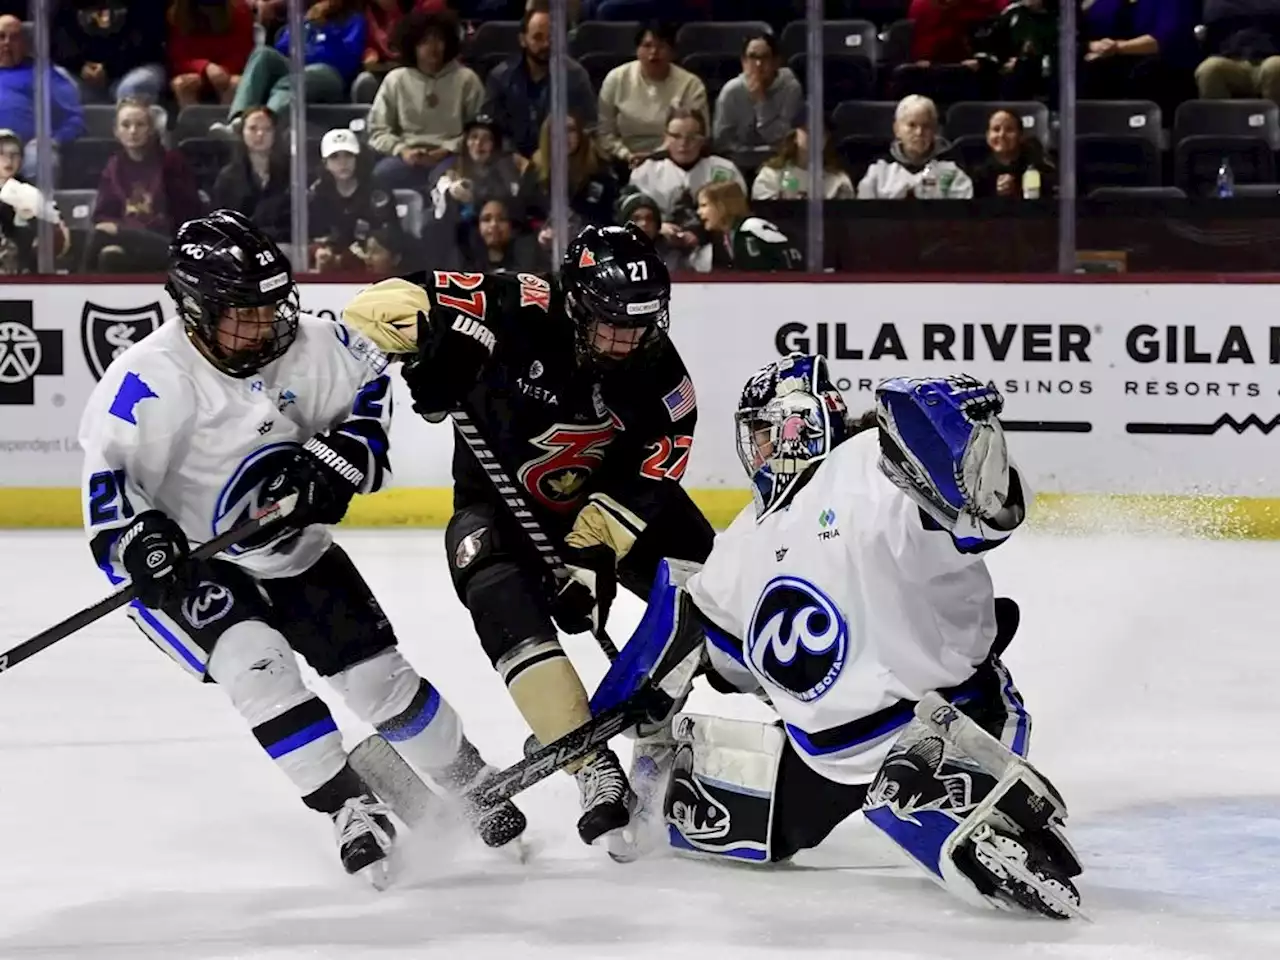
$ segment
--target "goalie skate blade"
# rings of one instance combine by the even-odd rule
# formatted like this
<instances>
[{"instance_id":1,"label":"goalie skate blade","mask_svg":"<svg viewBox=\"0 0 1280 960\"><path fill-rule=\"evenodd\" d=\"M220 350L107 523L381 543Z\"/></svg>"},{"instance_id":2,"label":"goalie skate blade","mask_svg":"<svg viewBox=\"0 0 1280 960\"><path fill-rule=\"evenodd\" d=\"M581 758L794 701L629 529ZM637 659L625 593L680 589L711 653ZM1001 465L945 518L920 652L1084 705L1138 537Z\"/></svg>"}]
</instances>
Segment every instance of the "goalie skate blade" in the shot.
<instances>
[{"instance_id":1,"label":"goalie skate blade","mask_svg":"<svg viewBox=\"0 0 1280 960\"><path fill-rule=\"evenodd\" d=\"M1045 883L1023 864L999 852L989 840L976 841L974 846L981 849L982 853L996 862L1013 877L1031 889L1047 904L1061 915L1051 919L1064 919L1073 918L1092 923L1093 919L1074 902L1062 896L1057 890Z\"/></svg>"}]
</instances>

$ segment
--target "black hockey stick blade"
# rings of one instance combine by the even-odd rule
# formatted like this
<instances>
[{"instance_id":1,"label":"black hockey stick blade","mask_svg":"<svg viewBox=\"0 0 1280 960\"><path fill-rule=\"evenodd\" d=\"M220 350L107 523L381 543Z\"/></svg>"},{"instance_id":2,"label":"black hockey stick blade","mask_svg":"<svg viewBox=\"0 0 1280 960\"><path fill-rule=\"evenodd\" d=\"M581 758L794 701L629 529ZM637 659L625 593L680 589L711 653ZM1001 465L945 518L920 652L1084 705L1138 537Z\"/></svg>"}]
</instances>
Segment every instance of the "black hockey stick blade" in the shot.
<instances>
[{"instance_id":1,"label":"black hockey stick blade","mask_svg":"<svg viewBox=\"0 0 1280 960\"><path fill-rule=\"evenodd\" d=\"M637 723L664 714L671 702L665 695L651 687L644 687L627 700L594 716L591 720L562 737L528 755L524 759L492 776L468 794L468 799L480 806L490 806L510 798L534 785L554 773L607 745L608 741Z\"/></svg>"},{"instance_id":2,"label":"black hockey stick blade","mask_svg":"<svg viewBox=\"0 0 1280 960\"><path fill-rule=\"evenodd\" d=\"M70 635L95 622L115 610L128 604L135 596L135 589L131 585L70 617L0 655L0 673L5 671ZM298 495L292 494L268 506L260 515L241 524L221 536L203 544L191 554L194 559L208 559L256 534L268 525L287 517L296 507Z\"/></svg>"}]
</instances>

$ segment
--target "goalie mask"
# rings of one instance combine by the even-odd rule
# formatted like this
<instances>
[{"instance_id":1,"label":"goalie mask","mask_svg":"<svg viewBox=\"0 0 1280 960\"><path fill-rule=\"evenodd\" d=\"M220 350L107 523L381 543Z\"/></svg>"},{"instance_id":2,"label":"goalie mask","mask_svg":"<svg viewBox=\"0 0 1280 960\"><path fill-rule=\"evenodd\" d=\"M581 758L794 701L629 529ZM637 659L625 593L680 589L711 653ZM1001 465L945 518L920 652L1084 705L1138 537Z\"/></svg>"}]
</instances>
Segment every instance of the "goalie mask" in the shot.
<instances>
[{"instance_id":1,"label":"goalie mask","mask_svg":"<svg viewBox=\"0 0 1280 960\"><path fill-rule=\"evenodd\" d=\"M835 447L851 435L845 402L830 378L824 356L792 354L762 368L745 385L735 418L739 457L752 482L758 520L778 505L799 476L822 461Z\"/></svg>"},{"instance_id":2,"label":"goalie mask","mask_svg":"<svg viewBox=\"0 0 1280 960\"><path fill-rule=\"evenodd\" d=\"M290 265L278 246L238 211L220 210L182 224L170 248L170 264L166 291L175 301L189 338L214 366L233 378L246 378L286 353L296 338L299 320L299 300Z\"/></svg>"}]
</instances>

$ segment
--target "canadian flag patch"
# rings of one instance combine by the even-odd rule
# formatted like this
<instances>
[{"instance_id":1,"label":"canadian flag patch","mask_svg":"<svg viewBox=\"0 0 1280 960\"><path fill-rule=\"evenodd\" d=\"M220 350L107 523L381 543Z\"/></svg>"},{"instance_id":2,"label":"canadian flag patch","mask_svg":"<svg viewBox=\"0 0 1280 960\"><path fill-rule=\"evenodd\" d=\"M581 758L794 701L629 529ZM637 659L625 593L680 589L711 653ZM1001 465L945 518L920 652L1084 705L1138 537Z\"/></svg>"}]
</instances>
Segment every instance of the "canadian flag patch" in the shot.
<instances>
[{"instance_id":1,"label":"canadian flag patch","mask_svg":"<svg viewBox=\"0 0 1280 960\"><path fill-rule=\"evenodd\" d=\"M588 249L584 249L581 254L578 265L581 268L595 266L597 262L592 252Z\"/></svg>"}]
</instances>

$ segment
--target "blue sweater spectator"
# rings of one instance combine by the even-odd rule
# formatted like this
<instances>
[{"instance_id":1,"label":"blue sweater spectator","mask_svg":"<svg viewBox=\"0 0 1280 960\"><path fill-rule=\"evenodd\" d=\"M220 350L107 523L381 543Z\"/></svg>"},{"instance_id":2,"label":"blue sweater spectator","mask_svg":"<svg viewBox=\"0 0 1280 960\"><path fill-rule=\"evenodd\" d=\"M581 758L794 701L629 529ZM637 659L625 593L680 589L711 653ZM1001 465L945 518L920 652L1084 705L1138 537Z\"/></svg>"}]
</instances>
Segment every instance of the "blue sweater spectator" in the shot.
<instances>
[{"instance_id":1,"label":"blue sweater spectator","mask_svg":"<svg viewBox=\"0 0 1280 960\"><path fill-rule=\"evenodd\" d=\"M14 16L0 16L0 124L17 134L24 144L24 166L29 176L34 176L37 142L35 112L35 62L28 58L21 22ZM50 71L52 110L51 122L55 144L62 145L83 135L85 128L78 91L74 83L64 72L55 69Z\"/></svg>"},{"instance_id":2,"label":"blue sweater spectator","mask_svg":"<svg viewBox=\"0 0 1280 960\"><path fill-rule=\"evenodd\" d=\"M1198 22L1201 4L1195 0L1095 0L1082 12L1084 33L1088 43L1088 55L1093 54L1095 59L1103 59L1113 56L1158 56L1171 67L1193 68L1197 60L1197 45L1193 30Z\"/></svg>"},{"instance_id":3,"label":"blue sweater spectator","mask_svg":"<svg viewBox=\"0 0 1280 960\"><path fill-rule=\"evenodd\" d=\"M549 60L551 43L549 13L535 8L524 15L520 40L522 52L494 67L486 81L486 101L482 113L494 118L507 137L507 148L528 159L538 147L541 127L550 110ZM568 110L583 119L589 127L595 127L597 98L586 70L571 57L566 64Z\"/></svg>"},{"instance_id":4,"label":"blue sweater spectator","mask_svg":"<svg viewBox=\"0 0 1280 960\"><path fill-rule=\"evenodd\" d=\"M354 79L361 67L365 45L366 19L363 13L355 12L343 19L327 23L309 22L304 24L304 39L305 61L307 65L326 64L335 69L347 83ZM280 34L274 46L284 56L289 56L290 30L286 27Z\"/></svg>"},{"instance_id":5,"label":"blue sweater spectator","mask_svg":"<svg viewBox=\"0 0 1280 960\"><path fill-rule=\"evenodd\" d=\"M307 11L304 27L305 91L308 103L332 103L344 101L351 83L360 70L365 47L366 23L363 0L322 0ZM290 74L289 33L287 27L277 39L275 45L257 47L249 57L229 109L227 123L214 123L209 131L213 134L238 141L241 115L251 107L265 106L278 117L288 110L293 90Z\"/></svg>"},{"instance_id":6,"label":"blue sweater spectator","mask_svg":"<svg viewBox=\"0 0 1280 960\"><path fill-rule=\"evenodd\" d=\"M1147 99L1159 103L1167 116L1171 116L1180 102L1195 95L1193 73L1197 60L1197 43L1194 32L1202 5L1196 0L1095 0L1082 12L1083 54L1079 80L1079 95L1085 99Z\"/></svg>"}]
</instances>

